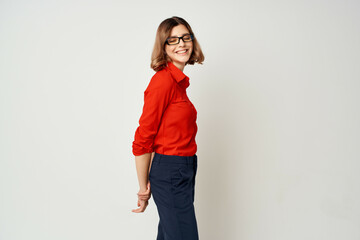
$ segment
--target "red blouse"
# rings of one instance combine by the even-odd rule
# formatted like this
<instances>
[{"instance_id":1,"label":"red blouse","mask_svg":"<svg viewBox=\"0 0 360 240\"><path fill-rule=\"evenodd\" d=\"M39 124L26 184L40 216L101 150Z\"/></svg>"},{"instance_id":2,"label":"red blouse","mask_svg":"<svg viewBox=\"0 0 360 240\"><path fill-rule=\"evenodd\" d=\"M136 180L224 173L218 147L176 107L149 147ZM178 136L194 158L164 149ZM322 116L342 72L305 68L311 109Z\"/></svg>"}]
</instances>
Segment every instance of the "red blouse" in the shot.
<instances>
[{"instance_id":1,"label":"red blouse","mask_svg":"<svg viewBox=\"0 0 360 240\"><path fill-rule=\"evenodd\" d=\"M189 99L186 93L186 89L190 84L187 76L171 62L168 62L167 67L155 73L144 92L144 100L143 111L139 121L139 125L135 132L134 140L132 146L133 155L138 156L147 153L155 152L167 155L190 156L194 155L197 150L197 145L195 141L195 137L198 129L196 124L197 112L195 108Z\"/></svg>"}]
</instances>

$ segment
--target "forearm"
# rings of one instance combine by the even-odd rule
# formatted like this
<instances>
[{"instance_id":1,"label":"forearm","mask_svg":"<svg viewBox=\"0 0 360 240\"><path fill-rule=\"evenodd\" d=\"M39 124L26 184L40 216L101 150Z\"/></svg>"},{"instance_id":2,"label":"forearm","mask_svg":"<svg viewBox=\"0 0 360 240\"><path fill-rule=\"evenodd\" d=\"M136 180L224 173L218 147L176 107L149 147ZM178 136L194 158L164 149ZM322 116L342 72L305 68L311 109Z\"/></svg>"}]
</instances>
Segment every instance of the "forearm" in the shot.
<instances>
[{"instance_id":1,"label":"forearm","mask_svg":"<svg viewBox=\"0 0 360 240\"><path fill-rule=\"evenodd\" d=\"M141 191L146 191L147 187L148 177L149 169L151 162L153 153L146 153L144 154L139 156L135 156L135 160L137 173L139 185Z\"/></svg>"}]
</instances>

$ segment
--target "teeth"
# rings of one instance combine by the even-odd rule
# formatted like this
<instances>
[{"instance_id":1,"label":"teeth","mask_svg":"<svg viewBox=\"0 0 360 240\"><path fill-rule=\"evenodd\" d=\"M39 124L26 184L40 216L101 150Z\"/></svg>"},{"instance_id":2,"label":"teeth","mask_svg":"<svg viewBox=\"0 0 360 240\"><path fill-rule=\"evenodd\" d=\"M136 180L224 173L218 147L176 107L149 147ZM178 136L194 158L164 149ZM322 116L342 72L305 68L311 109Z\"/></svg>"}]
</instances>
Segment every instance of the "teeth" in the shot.
<instances>
[{"instance_id":1,"label":"teeth","mask_svg":"<svg viewBox=\"0 0 360 240\"><path fill-rule=\"evenodd\" d=\"M179 51L176 53L184 53L188 50L181 50L183 51Z\"/></svg>"}]
</instances>

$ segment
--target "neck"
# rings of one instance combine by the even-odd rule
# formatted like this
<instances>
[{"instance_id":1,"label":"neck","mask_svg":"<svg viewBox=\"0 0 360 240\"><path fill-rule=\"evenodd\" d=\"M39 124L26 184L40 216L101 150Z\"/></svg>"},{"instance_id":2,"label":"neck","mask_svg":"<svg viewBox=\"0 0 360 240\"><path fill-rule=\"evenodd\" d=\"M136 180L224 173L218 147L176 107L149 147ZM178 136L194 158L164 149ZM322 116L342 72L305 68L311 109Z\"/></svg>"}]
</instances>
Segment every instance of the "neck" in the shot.
<instances>
[{"instance_id":1,"label":"neck","mask_svg":"<svg viewBox=\"0 0 360 240\"><path fill-rule=\"evenodd\" d=\"M176 62L172 62L176 67L182 71L184 70L185 64L178 63Z\"/></svg>"}]
</instances>

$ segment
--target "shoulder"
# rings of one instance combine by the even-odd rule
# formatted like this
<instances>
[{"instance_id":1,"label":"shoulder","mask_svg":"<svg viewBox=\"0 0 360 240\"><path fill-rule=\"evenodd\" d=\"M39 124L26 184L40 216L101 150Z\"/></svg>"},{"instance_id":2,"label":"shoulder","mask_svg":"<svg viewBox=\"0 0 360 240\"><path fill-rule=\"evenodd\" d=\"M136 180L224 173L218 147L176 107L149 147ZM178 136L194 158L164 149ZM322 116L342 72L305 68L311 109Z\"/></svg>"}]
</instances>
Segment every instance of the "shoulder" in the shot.
<instances>
[{"instance_id":1,"label":"shoulder","mask_svg":"<svg viewBox=\"0 0 360 240\"><path fill-rule=\"evenodd\" d=\"M150 81L146 90L147 91L155 89L160 90L169 90L173 88L174 86L174 80L170 72L167 68L165 68L155 73L152 77Z\"/></svg>"}]
</instances>

